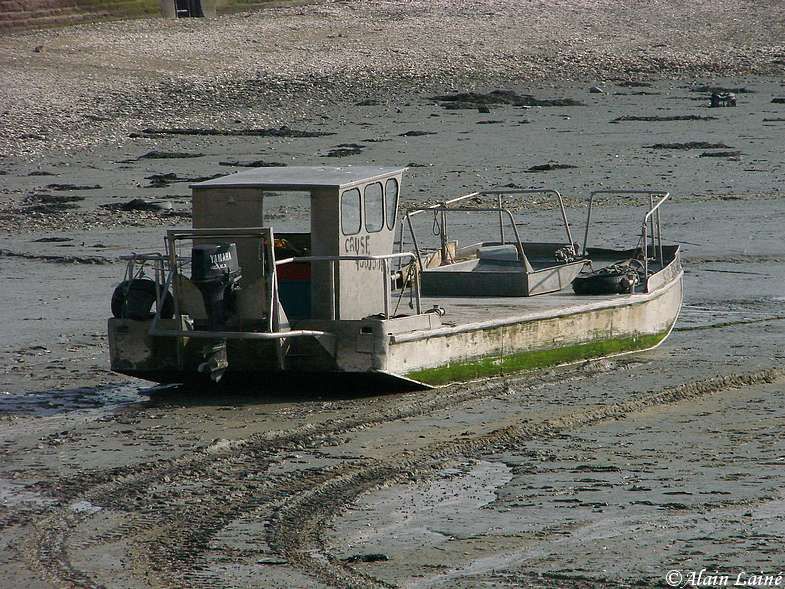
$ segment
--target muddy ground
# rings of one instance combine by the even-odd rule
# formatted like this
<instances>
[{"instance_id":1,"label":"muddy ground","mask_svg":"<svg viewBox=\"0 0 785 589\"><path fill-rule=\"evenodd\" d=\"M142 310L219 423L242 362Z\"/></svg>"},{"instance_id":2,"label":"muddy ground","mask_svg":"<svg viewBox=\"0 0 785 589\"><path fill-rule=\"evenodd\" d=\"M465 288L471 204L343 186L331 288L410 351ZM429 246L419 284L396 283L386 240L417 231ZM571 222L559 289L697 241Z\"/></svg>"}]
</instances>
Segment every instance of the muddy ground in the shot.
<instances>
[{"instance_id":1,"label":"muddy ground","mask_svg":"<svg viewBox=\"0 0 785 589\"><path fill-rule=\"evenodd\" d=\"M778 573L784 568L785 380L784 105L771 100L785 95L781 74L675 78L673 71L637 79L495 80L380 96L302 102L299 116L257 125L259 105L232 106L231 119L193 123L160 116L147 126L122 118L122 134L65 151L26 148L0 160L0 277L3 295L0 361L0 587L570 587L665 586L667 571L701 571ZM558 188L566 197L571 223L582 230L586 195L596 187L663 187L674 194L664 216L667 239L682 244L686 272L684 310L670 339L651 352L416 393L381 394L374 390L274 392L255 385L246 390L158 390L108 371L105 328L112 288L123 276L122 252L161 249L163 228L190 225L189 181L261 165L409 165L402 193L406 204L424 203L480 188L510 185ZM625 200L601 202L595 239L634 246L641 210ZM558 220L549 202L513 203L524 239L557 232ZM278 229L295 228L308 218L299 204L282 203L271 223ZM738 107L708 109L709 87L737 89ZM456 222L453 235L479 237L494 224ZM159 209L142 211L126 205L134 199L155 200ZM575 105L532 106L527 94L540 101L575 101ZM275 133L237 134L262 127Z\"/></svg>"}]
</instances>

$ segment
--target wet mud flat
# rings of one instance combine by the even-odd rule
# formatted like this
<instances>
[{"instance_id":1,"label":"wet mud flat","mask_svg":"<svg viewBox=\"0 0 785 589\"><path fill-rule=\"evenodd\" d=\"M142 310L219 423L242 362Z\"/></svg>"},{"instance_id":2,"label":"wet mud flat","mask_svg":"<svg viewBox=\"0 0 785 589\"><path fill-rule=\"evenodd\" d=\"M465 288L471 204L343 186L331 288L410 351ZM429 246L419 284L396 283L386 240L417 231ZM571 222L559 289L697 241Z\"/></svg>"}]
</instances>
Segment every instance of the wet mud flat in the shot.
<instances>
[{"instance_id":1,"label":"wet mud flat","mask_svg":"<svg viewBox=\"0 0 785 589\"><path fill-rule=\"evenodd\" d=\"M744 78L705 83L745 89L736 108L708 109L708 96L686 82L652 81L646 87L607 83L595 94L588 83L552 83L468 92L413 94L363 105L340 102L278 128L297 132L192 132L177 125L144 126L116 147L98 145L77 153L3 159L0 269L5 297L0 396L0 586L213 587L545 586L659 586L669 569L776 570L782 565L782 422L785 270L782 131L779 78ZM675 195L664 216L667 238L683 245L685 272L685 308L669 340L652 352L418 393L381 395L376 391L274 393L258 388L243 391L157 390L108 372L104 331L111 290L122 277L121 253L160 249L163 227L190 225L188 182L261 162L291 165L408 164L412 168L402 192L408 206L493 186L557 187L567 199L569 219L579 235L589 189L625 186L666 188ZM595 238L633 247L642 213L629 199L601 201ZM530 200L512 203L523 238L556 235L560 221L549 203ZM294 228L308 219L301 205L281 202L273 212L276 230ZM492 231L496 224L457 219L453 231L472 239ZM270 130L241 123L213 130ZM524 97L571 102L533 105Z\"/></svg>"},{"instance_id":2,"label":"wet mud flat","mask_svg":"<svg viewBox=\"0 0 785 589\"><path fill-rule=\"evenodd\" d=\"M566 199L573 228L580 234L589 190L623 186L668 189L674 196L666 217L669 236L681 240L686 257L715 258L724 236L730 235L728 251L740 265L760 255L777 257L783 253L775 221L780 218L785 157L781 148L782 122L769 122L785 110L770 101L782 92L780 79L751 77L695 83L691 81L608 82L595 94L588 83L531 83L510 88L403 95L383 100L339 102L279 127L254 128L238 123L220 127L141 126L118 146L97 145L75 153L54 153L31 160L27 157L5 158L1 164L0 228L3 236L0 259L8 305L3 313L10 337L0 344L0 356L9 389L35 391L52 386L78 388L113 381L106 369L105 319L111 288L122 279L123 266L118 257L131 251L160 251L164 227L190 226L190 183L256 165L409 165L402 195L404 206L431 204L441 199L489 187L558 188ZM531 198L509 201L523 235L556 236L559 222L548 199ZM604 199L599 202L619 228L601 223L592 239L613 238L628 247L637 223L630 199ZM301 228L309 222L305 201L270 201L269 219L278 231ZM736 108L709 108L709 91L718 88L743 89ZM468 239L488 234L482 219L454 217L456 231L465 231Z\"/></svg>"},{"instance_id":3,"label":"wet mud flat","mask_svg":"<svg viewBox=\"0 0 785 589\"><path fill-rule=\"evenodd\" d=\"M688 306L686 320L665 346L652 352L464 386L410 394L282 395L211 395L201 391L161 392L115 413L86 415L70 408L49 416L6 416L2 437L4 497L2 538L4 579L43 586L102 584L109 587L376 586L490 586L657 585L664 570L705 566L774 568L782 554L778 531L784 525L781 494L783 361L783 319L753 317L748 309L733 325Z\"/></svg>"}]
</instances>

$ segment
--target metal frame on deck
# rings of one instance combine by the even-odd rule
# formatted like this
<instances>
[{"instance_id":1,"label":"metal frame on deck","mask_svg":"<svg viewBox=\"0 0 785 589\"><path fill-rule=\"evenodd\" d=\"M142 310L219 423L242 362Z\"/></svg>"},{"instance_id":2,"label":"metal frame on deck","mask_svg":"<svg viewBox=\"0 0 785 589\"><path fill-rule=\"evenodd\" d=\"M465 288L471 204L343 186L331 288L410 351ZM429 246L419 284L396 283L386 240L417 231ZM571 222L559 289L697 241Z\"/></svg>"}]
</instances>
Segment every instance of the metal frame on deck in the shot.
<instances>
[{"instance_id":1,"label":"metal frame on deck","mask_svg":"<svg viewBox=\"0 0 785 589\"><path fill-rule=\"evenodd\" d=\"M515 238L515 244L521 263L525 258L522 242L512 212L503 206L503 197L521 194L548 194L556 196L564 226L568 242L577 252L577 248L574 244L571 230L567 217L562 195L556 189L491 189L474 192L429 206L409 209L405 216L407 226L412 239L420 269L424 269L422 258L411 218L421 213L431 211L435 213L441 212L439 233L443 259L446 259L448 237L447 230L447 212L498 212L499 218L499 243L504 246L507 241L505 237L504 226L504 216L509 217ZM449 206L469 198L484 196L497 196L498 207L451 207ZM401 223L398 245L399 251L403 249L404 223Z\"/></svg>"},{"instance_id":2,"label":"metal frame on deck","mask_svg":"<svg viewBox=\"0 0 785 589\"><path fill-rule=\"evenodd\" d=\"M156 285L156 300L155 313L148 332L152 336L177 338L178 363L182 360L182 338L280 340L297 337L334 338L333 334L327 331L308 329L281 330L280 319L278 315L279 301L278 285L276 267L295 262L329 262L331 266L331 319L336 320L337 294L335 274L336 264L344 261L381 261L382 277L384 285L384 316L389 319L392 293L390 269L390 261L394 259L416 261L415 253L408 252L375 256L313 256L297 257L275 260L273 244L274 233L272 227L250 227L246 228L219 228L180 230L168 230L166 236L166 253L136 254L121 257L127 261L126 279L130 280L138 275L147 262L155 262L154 280ZM175 278L181 268L190 258L177 256L177 241L210 238L257 238L270 245L265 250L264 273L270 288L270 297L267 318L267 331L215 331L176 329L162 329L160 325L163 298L171 288L173 292L174 314L178 326L182 326L182 316L177 295ZM411 286L413 290L418 315L422 312L418 275L414 275ZM401 291L407 286L404 282Z\"/></svg>"},{"instance_id":3,"label":"metal frame on deck","mask_svg":"<svg viewBox=\"0 0 785 589\"><path fill-rule=\"evenodd\" d=\"M598 190L591 192L589 197L587 218L584 236L583 255L587 254L587 246L592 213L593 202L596 195L612 195L621 196L625 195L636 196L649 196L649 209L643 219L641 229L641 252L643 259L645 275L648 281L648 265L649 259L655 259L649 257L649 239L651 239L651 250L658 255L661 268L665 266L662 239L660 208L670 197L670 193L666 191L654 190L629 190L610 189L606 190ZM656 196L660 199L655 203Z\"/></svg>"},{"instance_id":4,"label":"metal frame on deck","mask_svg":"<svg viewBox=\"0 0 785 589\"><path fill-rule=\"evenodd\" d=\"M347 261L381 261L384 286L384 316L389 319L391 290L390 281L391 276L389 264L390 260L396 259L400 260L405 259L417 260L416 255L410 252L402 252L398 254L358 256L353 255L337 256L309 256L288 258L275 262L275 266L296 262L330 262L330 320L336 320L336 303L337 295L335 275L336 262ZM413 277L413 287L415 295L417 315L421 313L421 301L418 276Z\"/></svg>"}]
</instances>

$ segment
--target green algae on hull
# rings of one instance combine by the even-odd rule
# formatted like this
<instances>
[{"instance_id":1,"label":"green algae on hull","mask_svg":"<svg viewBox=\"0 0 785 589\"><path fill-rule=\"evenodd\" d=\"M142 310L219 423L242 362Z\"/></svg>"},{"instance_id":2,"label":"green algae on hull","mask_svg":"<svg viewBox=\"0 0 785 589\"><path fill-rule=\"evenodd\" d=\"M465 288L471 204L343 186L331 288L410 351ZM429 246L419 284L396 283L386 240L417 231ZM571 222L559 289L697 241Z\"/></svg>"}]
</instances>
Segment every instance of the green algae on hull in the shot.
<instances>
[{"instance_id":1,"label":"green algae on hull","mask_svg":"<svg viewBox=\"0 0 785 589\"><path fill-rule=\"evenodd\" d=\"M501 376L506 374L613 355L626 352L641 351L655 347L665 339L669 333L669 329L658 333L634 336L626 338L617 338L567 346L545 350L526 351L498 357L492 357L455 363L444 366L406 373L406 377L429 385L443 385L455 382L467 381L483 377Z\"/></svg>"}]
</instances>

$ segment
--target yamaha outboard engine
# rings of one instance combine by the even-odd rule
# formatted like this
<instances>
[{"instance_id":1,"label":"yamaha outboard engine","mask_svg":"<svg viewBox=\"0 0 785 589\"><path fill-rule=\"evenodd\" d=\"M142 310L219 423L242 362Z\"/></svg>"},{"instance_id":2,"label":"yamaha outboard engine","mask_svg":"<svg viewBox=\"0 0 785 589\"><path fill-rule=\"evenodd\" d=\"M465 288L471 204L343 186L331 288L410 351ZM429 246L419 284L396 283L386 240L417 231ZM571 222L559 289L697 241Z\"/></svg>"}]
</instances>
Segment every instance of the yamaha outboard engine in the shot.
<instances>
[{"instance_id":1,"label":"yamaha outboard engine","mask_svg":"<svg viewBox=\"0 0 785 589\"><path fill-rule=\"evenodd\" d=\"M224 331L228 320L234 311L235 298L241 276L241 271L237 257L236 243L211 244L197 245L192 248L192 269L191 282L201 291L207 316L206 329L210 331ZM217 338L203 350L205 361L199 365L199 372L209 372L213 381L218 382L228 366L225 338Z\"/></svg>"}]
</instances>

